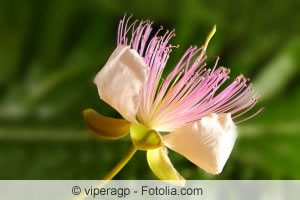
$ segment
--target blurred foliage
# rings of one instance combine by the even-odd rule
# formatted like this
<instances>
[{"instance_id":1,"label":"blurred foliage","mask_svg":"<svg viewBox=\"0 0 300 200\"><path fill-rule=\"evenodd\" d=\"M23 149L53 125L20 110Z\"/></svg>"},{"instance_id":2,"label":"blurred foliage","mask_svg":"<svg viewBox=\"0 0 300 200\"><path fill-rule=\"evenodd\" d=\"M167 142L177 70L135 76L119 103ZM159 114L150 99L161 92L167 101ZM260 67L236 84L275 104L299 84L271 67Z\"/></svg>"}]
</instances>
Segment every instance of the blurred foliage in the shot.
<instances>
[{"instance_id":1,"label":"blurred foliage","mask_svg":"<svg viewBox=\"0 0 300 200\"><path fill-rule=\"evenodd\" d=\"M180 44L180 48L174 51L168 65L167 71L171 69L185 49L192 45L201 45L207 32L213 24L217 24L218 30L209 47L208 54L208 62L212 63L217 55L221 57L220 64L230 67L232 71L232 79L241 72L251 78L257 90L262 96L259 107L266 107L265 111L254 119L250 120L240 125L240 136L223 173L218 176L208 175L185 159L174 152L170 152L171 159L180 173L188 179L300 179L300 119L300 87L299 83L300 53L300 4L299 0L277 1L268 0L264 1L255 0L249 1L219 0L202 1L190 0L181 1L167 0L136 1L92 0L79 1L63 0L42 1L34 0L0 0L0 179L100 179L129 149L130 142L129 138L118 141L105 141L97 138L88 132L83 122L82 111L86 108L93 108L104 115L118 117L118 113L99 99L96 89L92 82L93 78L116 46L117 25L124 12L133 13L136 18L154 20L157 27L162 24L167 30L176 27L177 35L172 44ZM138 152L116 178L123 179L155 179L147 165L144 152Z\"/></svg>"}]
</instances>

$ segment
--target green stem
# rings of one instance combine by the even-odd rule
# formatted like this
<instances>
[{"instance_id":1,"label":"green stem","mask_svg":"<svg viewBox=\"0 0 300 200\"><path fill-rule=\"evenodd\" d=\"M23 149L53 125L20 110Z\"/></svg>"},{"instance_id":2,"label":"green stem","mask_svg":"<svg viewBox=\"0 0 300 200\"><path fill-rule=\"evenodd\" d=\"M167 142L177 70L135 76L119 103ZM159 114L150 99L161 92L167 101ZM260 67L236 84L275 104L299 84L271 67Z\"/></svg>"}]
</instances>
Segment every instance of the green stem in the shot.
<instances>
[{"instance_id":1,"label":"green stem","mask_svg":"<svg viewBox=\"0 0 300 200\"><path fill-rule=\"evenodd\" d=\"M123 159L119 161L119 163L105 176L104 176L103 180L109 180L113 179L113 178L128 162L133 156L137 150L135 146L133 145L130 150L124 158L123 156Z\"/></svg>"},{"instance_id":2,"label":"green stem","mask_svg":"<svg viewBox=\"0 0 300 200\"><path fill-rule=\"evenodd\" d=\"M105 176L103 177L105 178L101 179L106 181L102 181L100 184L95 186L94 188L101 188L105 186L105 184L109 182L109 180L113 179L113 178L128 162L133 156L137 150L137 149L133 144L130 150L124 158L123 156L123 159L119 161L119 163ZM81 193L81 194L73 199L74 200L83 200L88 196L84 193Z\"/></svg>"}]
</instances>

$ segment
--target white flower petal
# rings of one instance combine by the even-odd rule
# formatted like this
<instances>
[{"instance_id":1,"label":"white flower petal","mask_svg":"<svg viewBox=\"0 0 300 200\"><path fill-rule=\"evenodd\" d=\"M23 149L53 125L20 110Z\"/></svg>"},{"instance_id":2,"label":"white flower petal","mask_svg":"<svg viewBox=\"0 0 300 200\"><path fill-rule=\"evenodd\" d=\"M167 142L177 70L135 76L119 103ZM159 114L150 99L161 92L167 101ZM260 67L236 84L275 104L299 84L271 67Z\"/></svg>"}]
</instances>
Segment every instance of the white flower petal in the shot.
<instances>
[{"instance_id":1,"label":"white flower petal","mask_svg":"<svg viewBox=\"0 0 300 200\"><path fill-rule=\"evenodd\" d=\"M231 114L211 114L198 121L186 126L179 129L171 133L164 136L163 139L166 146L184 156L192 162L204 170L209 173L216 174L220 174L231 152L235 142L237 135L236 127L231 118Z\"/></svg>"},{"instance_id":2,"label":"white flower petal","mask_svg":"<svg viewBox=\"0 0 300 200\"><path fill-rule=\"evenodd\" d=\"M149 71L148 66L144 62L142 58L135 50L131 50L129 46L119 46L112 54L106 64L96 76L94 82L97 86L99 95L101 99L110 105L115 109L127 120L131 122L136 122L136 114L138 110L139 103L140 97L140 92L144 84L148 77Z\"/></svg>"}]
</instances>

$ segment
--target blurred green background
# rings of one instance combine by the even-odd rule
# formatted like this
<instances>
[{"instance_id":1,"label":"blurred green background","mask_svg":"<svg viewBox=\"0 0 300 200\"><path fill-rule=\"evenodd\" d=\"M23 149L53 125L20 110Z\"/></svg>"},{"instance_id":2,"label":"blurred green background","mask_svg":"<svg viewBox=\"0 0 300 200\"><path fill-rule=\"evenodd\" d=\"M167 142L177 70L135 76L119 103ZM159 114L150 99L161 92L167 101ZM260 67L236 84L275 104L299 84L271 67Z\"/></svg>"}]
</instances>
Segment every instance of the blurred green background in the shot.
<instances>
[{"instance_id":1,"label":"blurred green background","mask_svg":"<svg viewBox=\"0 0 300 200\"><path fill-rule=\"evenodd\" d=\"M173 51L167 69L172 68L185 49L192 45L201 45L207 33L213 24L217 24L218 30L209 47L208 54L208 62L212 65L217 55L221 57L220 64L232 68L231 80L240 73L250 77L256 89L262 96L258 108L264 106L265 110L262 114L240 125L240 135L232 154L222 174L218 176L208 175L178 154L170 151L170 156L177 170L187 179L300 179L300 87L299 83L300 73L300 0L289 1L257 0L242 1L230 0L218 1L214 0L206 1L187 0L183 1L163 0L140 1L88 0L75 1L71 0L48 0L44 1L32 0L0 0L0 179L101 179L121 158L129 150L130 142L129 138L118 141L104 141L89 133L83 122L82 111L86 108L92 108L105 115L119 117L118 113L99 99L96 88L92 82L93 78L106 61L116 46L117 26L120 18L126 13L132 13L135 18L155 20L155 26L163 25L167 29L176 28L176 37L172 40L172 44L180 44L180 48ZM116 178L121 179L155 179L147 165L144 152L138 152L135 156Z\"/></svg>"}]
</instances>

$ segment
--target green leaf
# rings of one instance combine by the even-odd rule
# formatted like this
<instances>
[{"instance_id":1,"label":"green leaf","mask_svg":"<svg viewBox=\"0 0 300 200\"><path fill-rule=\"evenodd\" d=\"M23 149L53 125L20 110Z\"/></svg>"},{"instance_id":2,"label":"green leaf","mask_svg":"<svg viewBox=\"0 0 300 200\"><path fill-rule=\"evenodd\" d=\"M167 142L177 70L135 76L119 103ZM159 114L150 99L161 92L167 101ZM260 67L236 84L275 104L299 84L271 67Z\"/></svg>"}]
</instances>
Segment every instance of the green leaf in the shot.
<instances>
[{"instance_id":1,"label":"green leaf","mask_svg":"<svg viewBox=\"0 0 300 200\"><path fill-rule=\"evenodd\" d=\"M129 133L130 125L131 124L127 121L122 119L116 119L108 117L102 116L92 109L85 109L83 113L85 121L89 129L98 136L108 139L117 139L121 138L125 136Z\"/></svg>"},{"instance_id":2,"label":"green leaf","mask_svg":"<svg viewBox=\"0 0 300 200\"><path fill-rule=\"evenodd\" d=\"M259 75L255 81L254 84L255 89L261 94L264 100L269 99L273 97L285 88L291 79L296 75L299 70L298 68L299 62L298 57L298 53L300 50L300 38L292 38L286 46L281 51L278 56L273 59L269 64L265 66L263 71Z\"/></svg>"},{"instance_id":3,"label":"green leaf","mask_svg":"<svg viewBox=\"0 0 300 200\"><path fill-rule=\"evenodd\" d=\"M163 147L156 149L147 151L147 160L150 167L153 172L159 179L164 180L169 180L176 181L175 184L183 186L185 183L184 179L176 170L173 166L167 154L167 149L164 147Z\"/></svg>"},{"instance_id":4,"label":"green leaf","mask_svg":"<svg viewBox=\"0 0 300 200\"><path fill-rule=\"evenodd\" d=\"M130 132L133 144L135 145L137 149L141 150L145 150L154 149L161 147L163 144L162 139L159 133L154 130L152 130L140 124L131 124L130 127Z\"/></svg>"}]
</instances>

